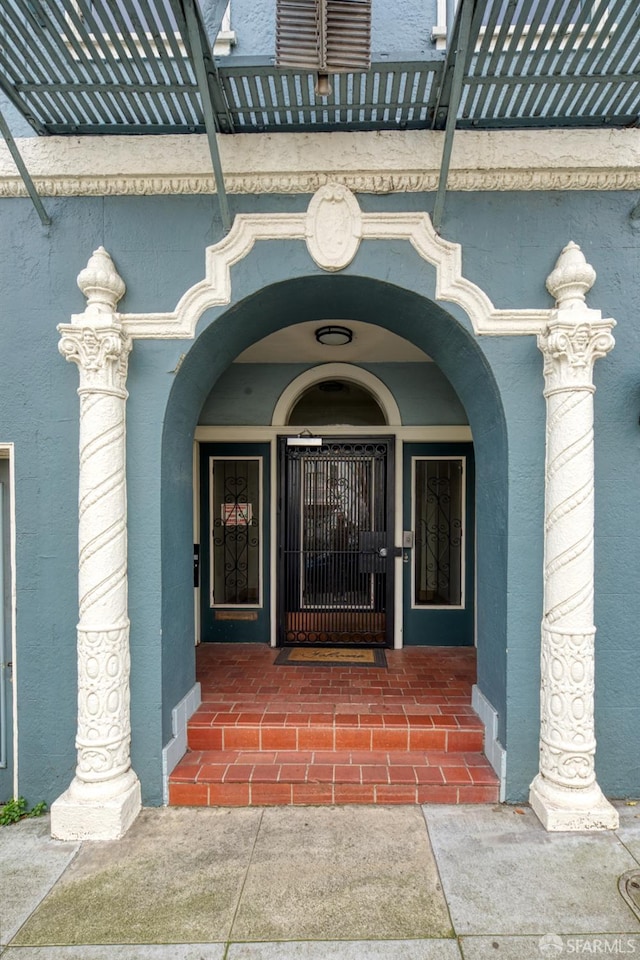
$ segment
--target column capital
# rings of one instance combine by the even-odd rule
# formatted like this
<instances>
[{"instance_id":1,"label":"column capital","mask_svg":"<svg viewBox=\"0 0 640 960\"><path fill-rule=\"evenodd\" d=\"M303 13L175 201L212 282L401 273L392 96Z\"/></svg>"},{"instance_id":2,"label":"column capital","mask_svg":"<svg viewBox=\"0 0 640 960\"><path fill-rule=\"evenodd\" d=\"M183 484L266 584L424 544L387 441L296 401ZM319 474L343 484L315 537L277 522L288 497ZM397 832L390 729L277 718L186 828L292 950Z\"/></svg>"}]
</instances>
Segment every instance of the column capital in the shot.
<instances>
[{"instance_id":1,"label":"column capital","mask_svg":"<svg viewBox=\"0 0 640 960\"><path fill-rule=\"evenodd\" d=\"M593 368L596 360L608 354L616 343L611 332L616 322L611 319L602 319L599 311L594 311L584 308L575 310L556 310L545 331L537 336L537 342L544 358L545 395L558 391L587 389L593 391Z\"/></svg>"},{"instance_id":2,"label":"column capital","mask_svg":"<svg viewBox=\"0 0 640 960\"><path fill-rule=\"evenodd\" d=\"M104 325L74 323L70 324L60 324L57 329L61 336L58 347L61 354L66 360L77 364L80 372L80 392L114 392L121 396L127 396L125 387L128 369L128 357L132 347L132 341L120 323L108 323Z\"/></svg>"}]
</instances>

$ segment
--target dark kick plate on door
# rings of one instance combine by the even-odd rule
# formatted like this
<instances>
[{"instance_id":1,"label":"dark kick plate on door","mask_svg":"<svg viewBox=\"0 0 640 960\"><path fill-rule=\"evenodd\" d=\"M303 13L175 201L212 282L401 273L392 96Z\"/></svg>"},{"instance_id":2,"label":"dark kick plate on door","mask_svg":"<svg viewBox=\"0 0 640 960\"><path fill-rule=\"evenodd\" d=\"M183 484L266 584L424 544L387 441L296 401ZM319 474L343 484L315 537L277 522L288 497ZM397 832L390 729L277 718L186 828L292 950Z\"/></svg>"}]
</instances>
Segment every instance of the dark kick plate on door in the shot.
<instances>
[{"instance_id":1,"label":"dark kick plate on door","mask_svg":"<svg viewBox=\"0 0 640 960\"><path fill-rule=\"evenodd\" d=\"M257 621L258 617L257 611L225 610L215 610L215 620L234 621Z\"/></svg>"},{"instance_id":2,"label":"dark kick plate on door","mask_svg":"<svg viewBox=\"0 0 640 960\"><path fill-rule=\"evenodd\" d=\"M386 570L386 558L380 555L380 550L386 547L387 535L385 531L361 531L359 535L359 569L361 573L384 573Z\"/></svg>"}]
</instances>

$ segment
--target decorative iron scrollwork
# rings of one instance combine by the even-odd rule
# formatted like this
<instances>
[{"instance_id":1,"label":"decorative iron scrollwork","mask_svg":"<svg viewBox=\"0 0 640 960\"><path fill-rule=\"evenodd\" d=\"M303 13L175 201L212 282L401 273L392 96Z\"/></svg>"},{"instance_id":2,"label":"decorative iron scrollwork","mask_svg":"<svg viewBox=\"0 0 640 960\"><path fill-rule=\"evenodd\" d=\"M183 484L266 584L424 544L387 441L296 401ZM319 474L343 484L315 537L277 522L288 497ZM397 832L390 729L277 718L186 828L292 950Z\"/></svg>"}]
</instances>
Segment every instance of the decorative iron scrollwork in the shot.
<instances>
[{"instance_id":1,"label":"decorative iron scrollwork","mask_svg":"<svg viewBox=\"0 0 640 960\"><path fill-rule=\"evenodd\" d=\"M213 599L216 604L238 604L257 603L259 595L259 586L257 578L260 526L257 508L258 489L257 485L258 463L254 460L219 460L214 469L214 515L212 521L212 539L214 570L214 582Z\"/></svg>"},{"instance_id":2,"label":"decorative iron scrollwork","mask_svg":"<svg viewBox=\"0 0 640 960\"><path fill-rule=\"evenodd\" d=\"M462 507L461 460L424 459L416 462L416 528L415 532L416 568L415 603L430 605L458 605L461 601Z\"/></svg>"}]
</instances>

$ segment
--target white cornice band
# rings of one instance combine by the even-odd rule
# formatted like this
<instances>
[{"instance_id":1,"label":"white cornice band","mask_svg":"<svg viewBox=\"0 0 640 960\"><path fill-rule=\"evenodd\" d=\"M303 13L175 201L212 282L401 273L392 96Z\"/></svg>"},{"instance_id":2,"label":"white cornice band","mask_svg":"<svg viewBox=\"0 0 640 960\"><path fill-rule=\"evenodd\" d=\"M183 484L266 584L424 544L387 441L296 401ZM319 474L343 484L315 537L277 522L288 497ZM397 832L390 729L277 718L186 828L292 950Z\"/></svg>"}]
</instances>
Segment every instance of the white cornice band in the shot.
<instances>
[{"instance_id":1,"label":"white cornice band","mask_svg":"<svg viewBox=\"0 0 640 960\"><path fill-rule=\"evenodd\" d=\"M377 193L434 191L437 187L444 134L430 131L251 134L219 137L219 142L227 192L234 194L311 194L329 182L340 183L355 192ZM640 190L640 130L589 130L459 131L455 137L448 186L451 191ZM16 141L38 192L44 196L190 195L216 193L206 137L198 135L177 136L144 136L24 138ZM26 197L26 190L4 143L0 147L0 197Z\"/></svg>"}]
</instances>

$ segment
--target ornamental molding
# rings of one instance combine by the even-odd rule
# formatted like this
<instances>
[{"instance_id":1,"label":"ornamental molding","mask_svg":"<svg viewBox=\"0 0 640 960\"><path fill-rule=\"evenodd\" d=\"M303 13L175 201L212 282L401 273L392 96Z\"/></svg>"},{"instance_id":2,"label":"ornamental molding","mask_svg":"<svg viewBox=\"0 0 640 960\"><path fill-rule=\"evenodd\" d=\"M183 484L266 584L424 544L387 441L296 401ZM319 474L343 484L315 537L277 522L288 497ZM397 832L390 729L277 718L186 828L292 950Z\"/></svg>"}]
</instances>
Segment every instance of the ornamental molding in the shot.
<instances>
[{"instance_id":1,"label":"ornamental molding","mask_svg":"<svg viewBox=\"0 0 640 960\"><path fill-rule=\"evenodd\" d=\"M402 426L400 410L393 394L380 379L368 370L355 364L336 362L324 363L315 365L298 376L284 388L273 410L271 426L286 427L292 410L305 391L310 387L325 380L339 379L358 384L368 391L377 401L385 415L387 426Z\"/></svg>"},{"instance_id":2,"label":"ornamental molding","mask_svg":"<svg viewBox=\"0 0 640 960\"><path fill-rule=\"evenodd\" d=\"M438 185L443 133L430 131L386 131L380 132L293 133L236 135L218 138L227 192L231 194L312 194L328 183L339 184L352 191L378 194L434 191ZM457 191L640 190L640 129L622 130L460 131L456 132L447 189ZM216 192L206 137L198 135L171 136L109 137L109 149L105 151L105 137L26 137L16 141L40 196L210 195ZM0 144L0 197L24 197L28 195L5 144Z\"/></svg>"},{"instance_id":3,"label":"ornamental molding","mask_svg":"<svg viewBox=\"0 0 640 960\"><path fill-rule=\"evenodd\" d=\"M385 195L392 193L436 192L439 179L437 170L426 174L397 173L381 170L366 174L346 174L336 170L330 174L304 173L225 175L226 192L231 195L280 195L311 194L327 183L339 183L354 192ZM577 190L588 191L635 191L640 189L640 169L630 168L616 171L562 170L545 171L473 170L454 171L447 179L448 190L462 192L559 191ZM199 176L170 175L67 177L63 176L35 177L34 183L39 196L59 198L70 197L216 195L214 177L204 172ZM0 177L0 199L28 197L22 179L11 175Z\"/></svg>"},{"instance_id":4,"label":"ornamental molding","mask_svg":"<svg viewBox=\"0 0 640 960\"><path fill-rule=\"evenodd\" d=\"M62 335L58 345L60 354L68 361L76 363L80 372L80 383L79 392L84 391L111 393L127 398L126 385L128 367L128 357L132 347L131 339L125 332L120 324L111 324L104 326L73 324L59 324L58 331Z\"/></svg>"},{"instance_id":5,"label":"ornamental molding","mask_svg":"<svg viewBox=\"0 0 640 960\"><path fill-rule=\"evenodd\" d=\"M596 360L605 356L616 345L611 330L615 322L609 319L601 319L599 311L585 311L596 315L594 320L576 323L558 316L552 319L546 332L538 336L538 345L544 356L544 374L546 385L545 396L554 391L583 389L593 393L593 368Z\"/></svg>"},{"instance_id":6,"label":"ornamental molding","mask_svg":"<svg viewBox=\"0 0 640 960\"><path fill-rule=\"evenodd\" d=\"M342 184L332 183L317 191L310 202L306 215L305 238L309 253L316 264L323 269L333 272L344 269L355 257L362 238L362 214L358 203L353 193Z\"/></svg>"},{"instance_id":7,"label":"ornamental molding","mask_svg":"<svg viewBox=\"0 0 640 960\"><path fill-rule=\"evenodd\" d=\"M596 277L595 270L587 261L579 246L571 241L562 251L552 272L548 277L546 283L547 289L554 298L558 308L579 307L585 303L587 293L594 284Z\"/></svg>"},{"instance_id":8,"label":"ornamental molding","mask_svg":"<svg viewBox=\"0 0 640 960\"><path fill-rule=\"evenodd\" d=\"M125 293L126 287L107 251L102 246L93 252L86 266L78 275L77 285L88 301L84 314L74 315L70 324L60 324L57 329L61 336L58 346L59 351L66 360L77 364L80 375L79 393L88 392L109 393L127 399L126 384L128 368L128 358L132 348L131 339L119 321L116 311L118 302Z\"/></svg>"},{"instance_id":9,"label":"ornamental molding","mask_svg":"<svg viewBox=\"0 0 640 960\"><path fill-rule=\"evenodd\" d=\"M556 301L556 308L551 314L547 328L538 335L537 341L544 358L545 396L549 397L553 392L572 390L594 391L593 378L594 362L612 350L615 342L611 332L616 322L611 319L603 319L600 311L589 309L586 304L586 295L595 282L596 274L577 244L570 242L562 251L552 272L546 280L547 289Z\"/></svg>"},{"instance_id":10,"label":"ornamental molding","mask_svg":"<svg viewBox=\"0 0 640 960\"><path fill-rule=\"evenodd\" d=\"M333 272L341 269L353 258L360 242L366 240L405 240L412 245L420 257L436 268L436 300L454 302L468 315L476 335L536 335L543 332L553 313L552 309L497 309L483 290L462 275L462 245L444 239L436 233L428 213L363 213L353 195L340 185L327 184L316 192L306 213L276 214L237 214L229 233L218 243L207 248L205 254L205 278L186 291L172 313L120 314L119 320L130 337L141 339L194 338L198 322L203 313L211 307L230 304L232 298L231 267L246 257L259 240L298 240L306 242L310 255L321 268ZM344 228L346 239L340 234Z\"/></svg>"},{"instance_id":11,"label":"ornamental molding","mask_svg":"<svg viewBox=\"0 0 640 960\"><path fill-rule=\"evenodd\" d=\"M115 313L117 304L126 291L125 283L119 275L110 256L101 245L91 256L86 266L77 277L77 285L87 299L87 305L84 316L100 318L102 314L111 315Z\"/></svg>"}]
</instances>

